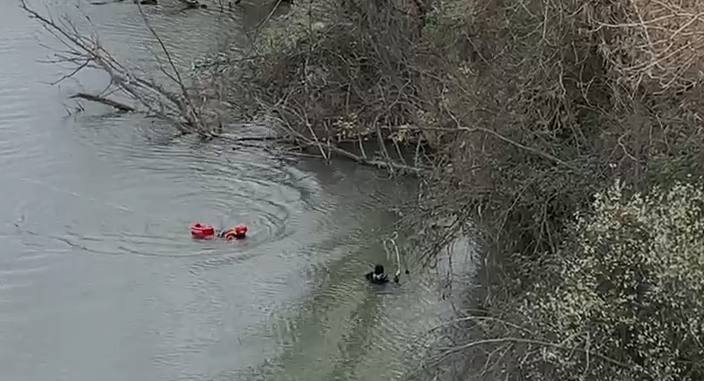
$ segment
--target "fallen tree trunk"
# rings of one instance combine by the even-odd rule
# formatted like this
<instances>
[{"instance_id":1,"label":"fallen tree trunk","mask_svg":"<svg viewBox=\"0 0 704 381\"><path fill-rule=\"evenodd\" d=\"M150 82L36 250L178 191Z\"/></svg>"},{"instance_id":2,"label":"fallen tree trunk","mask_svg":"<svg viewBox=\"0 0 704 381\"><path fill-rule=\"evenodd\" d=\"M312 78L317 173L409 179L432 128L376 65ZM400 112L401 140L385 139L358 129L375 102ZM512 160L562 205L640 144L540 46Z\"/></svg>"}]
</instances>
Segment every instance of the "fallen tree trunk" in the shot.
<instances>
[{"instance_id":1,"label":"fallen tree trunk","mask_svg":"<svg viewBox=\"0 0 704 381\"><path fill-rule=\"evenodd\" d=\"M86 93L78 93L69 97L73 99L79 98L95 102L104 104L112 107L122 112L134 112L135 108L125 104L103 97Z\"/></svg>"},{"instance_id":2,"label":"fallen tree trunk","mask_svg":"<svg viewBox=\"0 0 704 381\"><path fill-rule=\"evenodd\" d=\"M353 161L363 165L387 170L391 172L419 176L430 171L427 169L398 163L390 160L370 159L356 154L348 150L333 144L316 141L295 132L287 136L259 136L229 137L220 137L241 146L243 142L274 142L291 146L293 150L311 150L317 153L311 156L311 158L320 157L329 160L333 154ZM322 150L325 154L321 154Z\"/></svg>"},{"instance_id":3,"label":"fallen tree trunk","mask_svg":"<svg viewBox=\"0 0 704 381\"><path fill-rule=\"evenodd\" d=\"M404 164L392 160L372 159L359 155L331 143L325 143L307 138L301 134L294 134L289 143L295 147L309 150L313 150L318 153L317 157L321 157L328 161L330 160L333 154L335 154L365 166L388 170L388 172L417 176L430 172L426 169Z\"/></svg>"},{"instance_id":4,"label":"fallen tree trunk","mask_svg":"<svg viewBox=\"0 0 704 381\"><path fill-rule=\"evenodd\" d=\"M181 3L185 5L187 9L194 8L207 8L207 5L201 3L195 0L179 0Z\"/></svg>"},{"instance_id":5,"label":"fallen tree trunk","mask_svg":"<svg viewBox=\"0 0 704 381\"><path fill-rule=\"evenodd\" d=\"M327 151L341 156L363 165L387 170L391 172L396 172L409 175L419 176L426 171L421 168L416 167L395 162L390 160L368 159L332 144L326 145L321 145L316 142L308 142L300 146L308 148L316 148L317 149L321 147ZM329 153L328 158L331 156Z\"/></svg>"}]
</instances>

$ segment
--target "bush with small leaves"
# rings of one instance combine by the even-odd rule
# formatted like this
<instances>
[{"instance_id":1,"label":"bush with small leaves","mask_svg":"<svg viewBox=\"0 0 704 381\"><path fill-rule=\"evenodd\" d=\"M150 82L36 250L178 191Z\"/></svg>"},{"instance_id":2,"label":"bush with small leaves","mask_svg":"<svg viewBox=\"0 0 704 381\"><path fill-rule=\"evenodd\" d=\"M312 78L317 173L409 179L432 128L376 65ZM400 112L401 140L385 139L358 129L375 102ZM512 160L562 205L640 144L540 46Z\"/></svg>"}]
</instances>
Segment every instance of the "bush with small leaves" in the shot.
<instances>
[{"instance_id":1,"label":"bush with small leaves","mask_svg":"<svg viewBox=\"0 0 704 381\"><path fill-rule=\"evenodd\" d=\"M539 368L545 366L564 380L628 380L691 381L704 379L704 281L704 188L698 185L677 183L669 189L657 188L646 194L625 195L625 187L618 183L596 198L590 217L579 216L571 229L571 236L554 256L551 276L535 285L522 309L544 338L574 349L548 348L540 353Z\"/></svg>"}]
</instances>

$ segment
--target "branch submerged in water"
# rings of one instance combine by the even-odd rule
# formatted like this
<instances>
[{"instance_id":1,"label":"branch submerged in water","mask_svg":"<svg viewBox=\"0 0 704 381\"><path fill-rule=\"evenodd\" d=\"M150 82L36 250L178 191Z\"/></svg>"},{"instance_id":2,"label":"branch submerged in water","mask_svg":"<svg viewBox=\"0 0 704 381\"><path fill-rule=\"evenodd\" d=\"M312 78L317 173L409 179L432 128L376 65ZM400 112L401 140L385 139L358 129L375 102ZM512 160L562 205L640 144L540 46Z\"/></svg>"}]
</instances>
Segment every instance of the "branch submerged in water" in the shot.
<instances>
[{"instance_id":1,"label":"branch submerged in water","mask_svg":"<svg viewBox=\"0 0 704 381\"><path fill-rule=\"evenodd\" d=\"M111 78L105 93L122 92L137 104L129 105L109 99L99 94L78 93L72 96L73 99L80 98L105 104L122 111L140 111L170 122L183 134L195 133L203 137L212 137L214 133L203 120L202 113L192 100L184 80L176 67L172 58L164 43L150 24L140 5L137 4L145 25L158 43L168 62L169 70L160 65L161 72L178 86L178 92L169 91L163 84L136 74L124 65L102 46L97 36L80 32L78 27L66 16L55 17L41 14L28 5L27 0L19 0L20 8L36 21L59 42L62 48L55 50L52 58L46 62L56 64L67 64L71 67L70 72L59 79L54 84L76 76L85 69L97 69L107 74ZM84 18L90 22L90 18Z\"/></svg>"}]
</instances>

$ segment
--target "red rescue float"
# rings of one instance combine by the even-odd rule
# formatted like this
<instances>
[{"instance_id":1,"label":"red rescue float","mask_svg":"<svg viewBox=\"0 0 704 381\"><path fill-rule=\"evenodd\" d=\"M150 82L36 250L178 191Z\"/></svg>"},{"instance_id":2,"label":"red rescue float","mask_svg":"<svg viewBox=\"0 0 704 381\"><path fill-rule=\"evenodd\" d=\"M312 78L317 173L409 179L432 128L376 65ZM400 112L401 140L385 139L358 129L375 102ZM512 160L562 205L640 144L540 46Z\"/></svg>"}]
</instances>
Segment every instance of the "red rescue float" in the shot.
<instances>
[{"instance_id":1,"label":"red rescue float","mask_svg":"<svg viewBox=\"0 0 704 381\"><path fill-rule=\"evenodd\" d=\"M191 234L194 239L212 239L216 237L225 239L229 241L232 240L238 240L245 239L248 231L247 225L241 224L227 230L217 233L215 228L210 225L200 223L191 224Z\"/></svg>"},{"instance_id":2,"label":"red rescue float","mask_svg":"<svg viewBox=\"0 0 704 381\"><path fill-rule=\"evenodd\" d=\"M204 224L198 223L194 223L196 224L191 225L191 233L193 238L198 239L210 239L214 238L215 234L215 230L212 226Z\"/></svg>"}]
</instances>

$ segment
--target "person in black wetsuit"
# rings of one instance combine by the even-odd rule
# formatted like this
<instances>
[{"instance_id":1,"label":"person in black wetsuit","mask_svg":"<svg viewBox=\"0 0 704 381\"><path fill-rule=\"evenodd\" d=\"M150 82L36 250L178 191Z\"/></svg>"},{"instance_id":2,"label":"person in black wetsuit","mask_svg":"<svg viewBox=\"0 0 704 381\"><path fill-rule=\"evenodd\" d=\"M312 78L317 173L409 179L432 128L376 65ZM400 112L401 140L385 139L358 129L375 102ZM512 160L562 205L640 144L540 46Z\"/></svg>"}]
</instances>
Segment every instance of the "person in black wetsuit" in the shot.
<instances>
[{"instance_id":1,"label":"person in black wetsuit","mask_svg":"<svg viewBox=\"0 0 704 381\"><path fill-rule=\"evenodd\" d=\"M365 274L365 278L372 283L377 284L384 284L389 281L388 276L384 271L383 265L376 264L372 272Z\"/></svg>"}]
</instances>

